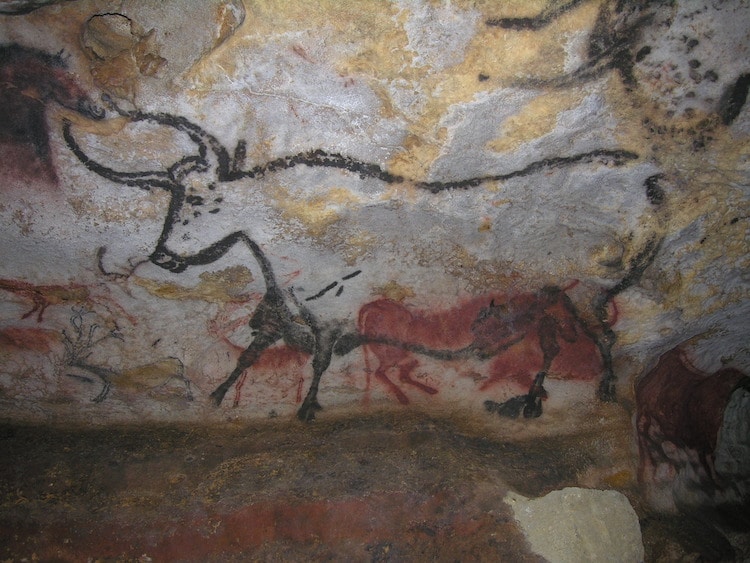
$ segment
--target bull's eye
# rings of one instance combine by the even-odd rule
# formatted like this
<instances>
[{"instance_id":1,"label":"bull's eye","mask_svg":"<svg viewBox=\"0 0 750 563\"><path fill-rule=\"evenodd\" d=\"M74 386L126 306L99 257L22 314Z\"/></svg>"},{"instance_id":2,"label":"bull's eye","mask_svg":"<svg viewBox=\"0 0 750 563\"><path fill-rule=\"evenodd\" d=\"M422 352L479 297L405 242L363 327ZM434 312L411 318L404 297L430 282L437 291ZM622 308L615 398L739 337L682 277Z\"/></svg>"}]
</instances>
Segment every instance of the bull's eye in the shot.
<instances>
[{"instance_id":1,"label":"bull's eye","mask_svg":"<svg viewBox=\"0 0 750 563\"><path fill-rule=\"evenodd\" d=\"M214 183L212 183L208 185L208 189L212 191L216 189L216 187Z\"/></svg>"}]
</instances>

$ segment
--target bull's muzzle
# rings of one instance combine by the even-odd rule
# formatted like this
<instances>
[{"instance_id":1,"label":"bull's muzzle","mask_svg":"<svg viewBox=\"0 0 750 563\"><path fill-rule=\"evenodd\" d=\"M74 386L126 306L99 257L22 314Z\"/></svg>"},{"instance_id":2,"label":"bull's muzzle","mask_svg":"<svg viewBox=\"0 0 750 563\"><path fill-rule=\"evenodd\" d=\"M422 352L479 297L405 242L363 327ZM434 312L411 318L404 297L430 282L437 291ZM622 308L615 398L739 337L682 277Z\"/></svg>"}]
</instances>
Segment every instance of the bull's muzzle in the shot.
<instances>
[{"instance_id":1,"label":"bull's muzzle","mask_svg":"<svg viewBox=\"0 0 750 563\"><path fill-rule=\"evenodd\" d=\"M84 98L83 98L78 101L77 107L77 111L81 114L95 120L100 120L104 118L106 114L106 110L92 101Z\"/></svg>"},{"instance_id":2,"label":"bull's muzzle","mask_svg":"<svg viewBox=\"0 0 750 563\"><path fill-rule=\"evenodd\" d=\"M162 250L158 250L151 254L149 258L151 262L158 266L175 273L179 273L185 271L188 265L184 259L170 252Z\"/></svg>"}]
</instances>

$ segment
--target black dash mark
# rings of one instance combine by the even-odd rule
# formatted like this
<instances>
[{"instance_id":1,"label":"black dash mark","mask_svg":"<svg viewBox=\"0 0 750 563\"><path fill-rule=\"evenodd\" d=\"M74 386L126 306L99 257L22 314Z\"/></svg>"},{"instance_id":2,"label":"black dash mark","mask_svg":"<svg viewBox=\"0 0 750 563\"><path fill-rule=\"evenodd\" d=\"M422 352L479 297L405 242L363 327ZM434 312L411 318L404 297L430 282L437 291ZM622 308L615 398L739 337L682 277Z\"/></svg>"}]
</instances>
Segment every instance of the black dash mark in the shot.
<instances>
[{"instance_id":1,"label":"black dash mark","mask_svg":"<svg viewBox=\"0 0 750 563\"><path fill-rule=\"evenodd\" d=\"M343 292L344 288L344 286L340 286L335 295L336 295L336 297L340 296Z\"/></svg>"},{"instance_id":2,"label":"black dash mark","mask_svg":"<svg viewBox=\"0 0 750 563\"><path fill-rule=\"evenodd\" d=\"M659 184L659 180L663 178L663 174L657 174L649 177L645 180L646 194L650 202L654 205L658 205L662 203L664 199L664 192L662 188Z\"/></svg>"},{"instance_id":3,"label":"black dash mark","mask_svg":"<svg viewBox=\"0 0 750 563\"><path fill-rule=\"evenodd\" d=\"M353 272L342 277L342 280L348 280L353 278L361 274L361 270L356 270L358 271Z\"/></svg>"},{"instance_id":4,"label":"black dash mark","mask_svg":"<svg viewBox=\"0 0 750 563\"><path fill-rule=\"evenodd\" d=\"M640 62L648 56L651 52L651 47L649 46L644 46L636 53L635 60L636 62Z\"/></svg>"},{"instance_id":5,"label":"black dash mark","mask_svg":"<svg viewBox=\"0 0 750 563\"><path fill-rule=\"evenodd\" d=\"M727 125L731 124L738 116L747 99L748 91L750 88L750 74L743 74L737 80L734 85L728 88L723 95L719 103L719 114L724 124Z\"/></svg>"},{"instance_id":6,"label":"black dash mark","mask_svg":"<svg viewBox=\"0 0 750 563\"><path fill-rule=\"evenodd\" d=\"M333 282L327 286L322 290L316 294L312 296L305 299L305 301L311 301L317 299L321 297L334 288L339 284L336 280L335 282Z\"/></svg>"}]
</instances>

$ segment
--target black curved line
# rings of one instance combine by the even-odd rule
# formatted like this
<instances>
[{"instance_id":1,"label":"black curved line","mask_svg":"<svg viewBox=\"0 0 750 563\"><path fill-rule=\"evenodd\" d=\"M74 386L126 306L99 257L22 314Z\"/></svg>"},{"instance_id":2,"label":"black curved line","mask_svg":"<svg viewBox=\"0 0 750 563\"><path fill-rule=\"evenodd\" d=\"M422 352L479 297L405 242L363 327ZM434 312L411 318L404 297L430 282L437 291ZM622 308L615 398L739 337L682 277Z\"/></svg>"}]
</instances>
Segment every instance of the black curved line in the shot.
<instances>
[{"instance_id":1,"label":"black curved line","mask_svg":"<svg viewBox=\"0 0 750 563\"><path fill-rule=\"evenodd\" d=\"M341 169L356 173L362 178L374 178L390 184L409 182L419 188L435 193L442 191L475 187L487 182L502 181L533 174L547 168L559 168L564 166L601 160L620 166L626 162L639 158L636 153L624 150L600 149L568 156L543 159L532 163L522 169L503 174L474 177L462 180L445 182L439 181L419 182L408 179L403 176L392 174L374 163L368 163L336 153L328 153L322 150L310 151L276 159L240 173L240 177L255 178L261 177L267 173L292 168L298 165L313 167L327 167Z\"/></svg>"},{"instance_id":2,"label":"black curved line","mask_svg":"<svg viewBox=\"0 0 750 563\"><path fill-rule=\"evenodd\" d=\"M489 26L499 27L504 29L523 30L531 30L535 31L545 27L567 12L575 8L586 0L570 0L566 3L556 7L547 8L534 17L514 18L489 18L485 23Z\"/></svg>"},{"instance_id":3,"label":"black curved line","mask_svg":"<svg viewBox=\"0 0 750 563\"><path fill-rule=\"evenodd\" d=\"M600 149L565 157L558 157L543 159L532 163L522 169L503 174L486 176L451 182L418 182L416 186L434 193L446 190L473 188L485 182L500 182L533 174L545 169L562 167L582 163L586 163L600 160L620 166L626 162L637 159L638 155L632 151Z\"/></svg>"},{"instance_id":4,"label":"black curved line","mask_svg":"<svg viewBox=\"0 0 750 563\"><path fill-rule=\"evenodd\" d=\"M254 178L261 177L270 172L292 168L298 165L304 165L310 167L322 167L344 169L359 174L361 178L373 178L381 180L387 183L400 183L407 180L402 176L395 175L383 169L378 164L368 163L336 153L331 153L318 149L289 156L278 158L261 165L256 166L249 170L237 172L235 180L243 177Z\"/></svg>"},{"instance_id":5,"label":"black curved line","mask_svg":"<svg viewBox=\"0 0 750 563\"><path fill-rule=\"evenodd\" d=\"M117 183L147 189L151 187L159 187L170 191L175 185L171 180L168 173L164 171L130 172L117 171L102 165L88 157L77 143L71 132L71 122L65 118L63 121L63 136L66 143L70 149L83 165L93 172L107 179Z\"/></svg>"},{"instance_id":6,"label":"black curved line","mask_svg":"<svg viewBox=\"0 0 750 563\"><path fill-rule=\"evenodd\" d=\"M353 272L342 277L342 280L348 280L353 278L357 276L362 273L362 270L357 270Z\"/></svg>"}]
</instances>

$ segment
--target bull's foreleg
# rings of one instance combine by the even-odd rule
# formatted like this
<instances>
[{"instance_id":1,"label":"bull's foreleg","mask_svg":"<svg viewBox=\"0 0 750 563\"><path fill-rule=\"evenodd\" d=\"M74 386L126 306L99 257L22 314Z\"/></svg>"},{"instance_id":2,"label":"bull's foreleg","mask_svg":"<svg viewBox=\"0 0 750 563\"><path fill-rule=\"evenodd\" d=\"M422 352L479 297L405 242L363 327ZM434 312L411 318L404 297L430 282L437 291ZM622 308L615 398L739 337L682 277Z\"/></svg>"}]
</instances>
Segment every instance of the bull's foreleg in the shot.
<instances>
[{"instance_id":1,"label":"bull's foreleg","mask_svg":"<svg viewBox=\"0 0 750 563\"><path fill-rule=\"evenodd\" d=\"M561 352L557 339L558 329L556 321L550 316L545 315L540 319L538 329L539 341L543 354L543 365L541 369L536 375L527 394L514 397L502 403L497 403L493 401L484 401L485 408L490 412L496 412L501 416L512 418L517 418L522 411L524 418L536 418L542 415L542 401L547 398L547 393L543 386L544 381L554 359Z\"/></svg>"},{"instance_id":2,"label":"bull's foreleg","mask_svg":"<svg viewBox=\"0 0 750 563\"><path fill-rule=\"evenodd\" d=\"M609 318L609 308L612 304L615 297L627 289L639 283L645 271L654 261L664 239L651 238L632 260L624 277L614 286L608 289L602 296L598 298L594 305L595 314L600 325L602 333L595 341L600 351L603 363L604 371L603 377L598 391L600 400L607 402L616 402L616 378L613 367L612 351L617 339L617 335L612 329L612 323Z\"/></svg>"},{"instance_id":3,"label":"bull's foreleg","mask_svg":"<svg viewBox=\"0 0 750 563\"><path fill-rule=\"evenodd\" d=\"M534 418L539 417L542 413L542 400L548 396L543 386L544 380L551 366L553 360L560 353L560 348L557 341L558 329L557 323L553 317L544 315L539 323L539 340L541 349L543 353L543 365L541 370L536 376L529 390L523 412L524 418Z\"/></svg>"},{"instance_id":4,"label":"bull's foreleg","mask_svg":"<svg viewBox=\"0 0 750 563\"><path fill-rule=\"evenodd\" d=\"M603 322L603 333L601 337L595 340L597 346L599 350L603 366L603 372L598 391L599 399L604 402L616 402L616 386L617 380L613 369L612 350L616 340L616 335L609 325Z\"/></svg>"},{"instance_id":5,"label":"bull's foreleg","mask_svg":"<svg viewBox=\"0 0 750 563\"><path fill-rule=\"evenodd\" d=\"M250 368L258 359L263 351L281 339L283 336L280 331L271 330L269 331L262 331L257 334L247 349L242 352L234 369L225 381L218 386L210 395L216 406L220 405L228 391L246 369Z\"/></svg>"}]
</instances>

